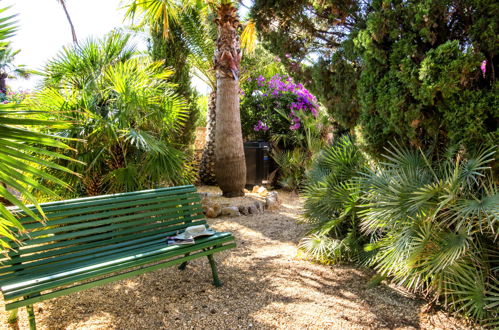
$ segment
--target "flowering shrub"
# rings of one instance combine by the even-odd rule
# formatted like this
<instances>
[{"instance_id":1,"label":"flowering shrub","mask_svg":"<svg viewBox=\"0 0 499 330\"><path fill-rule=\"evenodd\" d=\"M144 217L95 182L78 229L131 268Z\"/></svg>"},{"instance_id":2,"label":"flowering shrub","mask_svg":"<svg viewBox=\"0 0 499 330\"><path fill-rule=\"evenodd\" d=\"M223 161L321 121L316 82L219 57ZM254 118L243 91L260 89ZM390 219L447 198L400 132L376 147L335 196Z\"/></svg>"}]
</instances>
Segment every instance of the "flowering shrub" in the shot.
<instances>
[{"instance_id":1,"label":"flowering shrub","mask_svg":"<svg viewBox=\"0 0 499 330\"><path fill-rule=\"evenodd\" d=\"M248 140L253 140L257 139L270 140L270 136L278 136L294 134L300 134L306 124L313 124L318 115L318 107L316 98L301 84L297 84L289 77L276 75L268 79L262 76L257 77L256 79L250 78L243 84L243 89L241 92L241 116L244 136Z\"/></svg>"},{"instance_id":2,"label":"flowering shrub","mask_svg":"<svg viewBox=\"0 0 499 330\"><path fill-rule=\"evenodd\" d=\"M9 103L13 103L20 104L27 97L29 92L21 90L17 91L11 91L1 90L0 88L0 103L5 104Z\"/></svg>"}]
</instances>

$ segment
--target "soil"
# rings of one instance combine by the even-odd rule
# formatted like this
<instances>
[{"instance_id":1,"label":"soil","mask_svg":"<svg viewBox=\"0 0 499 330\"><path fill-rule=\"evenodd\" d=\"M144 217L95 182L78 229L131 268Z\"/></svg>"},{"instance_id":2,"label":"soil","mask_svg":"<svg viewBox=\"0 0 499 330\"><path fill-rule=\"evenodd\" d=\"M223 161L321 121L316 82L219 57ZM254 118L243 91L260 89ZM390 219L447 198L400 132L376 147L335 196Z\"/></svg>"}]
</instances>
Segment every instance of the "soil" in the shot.
<instances>
[{"instance_id":1,"label":"soil","mask_svg":"<svg viewBox=\"0 0 499 330\"><path fill-rule=\"evenodd\" d=\"M441 311L426 311L427 302L395 286L385 284L369 289L365 286L373 275L371 271L347 265L319 265L298 257L297 244L308 231L307 226L298 222L301 206L301 199L292 193L278 192L281 203L280 209L262 214L230 218L224 217L208 220L211 226L219 231L231 231L236 238L238 247L215 255L223 287L217 288L213 287L210 268L206 258L191 261L184 272L172 267L152 272L133 278L46 301L35 305L36 320L39 329L267 329L466 329L465 322L448 316ZM18 328L28 329L27 315L24 308L19 311ZM2 329L17 328L7 324L8 313L2 307ZM200 187L199 191L217 193L216 188Z\"/></svg>"}]
</instances>

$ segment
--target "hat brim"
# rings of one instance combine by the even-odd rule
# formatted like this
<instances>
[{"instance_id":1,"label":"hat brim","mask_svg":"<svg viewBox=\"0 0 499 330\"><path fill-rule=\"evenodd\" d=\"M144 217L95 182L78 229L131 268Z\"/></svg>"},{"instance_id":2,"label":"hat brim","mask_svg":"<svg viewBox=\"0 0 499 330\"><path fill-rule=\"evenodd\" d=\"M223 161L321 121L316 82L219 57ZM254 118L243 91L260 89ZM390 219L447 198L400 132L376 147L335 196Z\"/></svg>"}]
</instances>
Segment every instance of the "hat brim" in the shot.
<instances>
[{"instance_id":1,"label":"hat brim","mask_svg":"<svg viewBox=\"0 0 499 330\"><path fill-rule=\"evenodd\" d=\"M188 237L190 238L194 238L206 236L211 236L215 234L216 232L212 229L206 229L205 231L198 233L192 234ZM180 234L174 236L174 238L179 239L186 239L186 235L185 237L186 232L184 232Z\"/></svg>"}]
</instances>

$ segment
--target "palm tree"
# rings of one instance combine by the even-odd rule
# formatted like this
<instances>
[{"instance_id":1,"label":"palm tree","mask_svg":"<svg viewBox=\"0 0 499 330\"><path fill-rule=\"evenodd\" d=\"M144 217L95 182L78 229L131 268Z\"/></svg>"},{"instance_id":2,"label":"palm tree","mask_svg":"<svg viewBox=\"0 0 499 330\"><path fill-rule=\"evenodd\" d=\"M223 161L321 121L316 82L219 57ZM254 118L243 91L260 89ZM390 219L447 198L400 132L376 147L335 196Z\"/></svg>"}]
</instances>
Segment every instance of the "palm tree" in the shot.
<instances>
[{"instance_id":1,"label":"palm tree","mask_svg":"<svg viewBox=\"0 0 499 330\"><path fill-rule=\"evenodd\" d=\"M54 119L51 113L46 111L32 111L21 105L15 104L0 104L0 245L2 250L10 247L10 243L16 240L13 234L14 231L24 231L22 224L16 219L16 209L6 207L5 204L17 206L17 210L21 210L36 220L41 221L45 215L38 205L34 192L41 192L52 197L57 196L53 190L40 183L42 180L57 185L61 186L65 189L72 189L69 185L57 177L46 172L45 168L50 168L60 172L73 173L69 170L54 163L49 159L60 158L71 159L58 153L46 150L49 148L58 148L62 150L70 148L58 138L42 132L48 128L57 128L68 124ZM5 16L4 12L8 9L3 7L0 11L0 51L5 51L9 44L5 40L13 35L16 28L12 20L13 16ZM31 207L26 207L24 200L35 205Z\"/></svg>"},{"instance_id":2,"label":"palm tree","mask_svg":"<svg viewBox=\"0 0 499 330\"><path fill-rule=\"evenodd\" d=\"M209 7L203 7L199 10L211 9L216 16L215 22L217 26L218 38L217 36L214 67L216 71L217 88L216 105L216 115L217 119L215 139L216 171L216 178L224 196L231 197L244 195L243 191L246 178L246 172L239 109L239 75L242 52L240 48L239 32L242 26L238 18L236 5L232 1L223 0L219 2L207 1ZM194 8L199 8L199 2L185 0L177 3L158 0L144 2L133 0L129 4L129 13L132 17L137 11L144 15L143 21L150 24L161 18L163 22L163 31L166 38L168 35L170 22L177 21L180 13L184 10ZM244 34L247 40L254 39L251 33Z\"/></svg>"},{"instance_id":3,"label":"palm tree","mask_svg":"<svg viewBox=\"0 0 499 330\"><path fill-rule=\"evenodd\" d=\"M15 66L13 62L14 62L15 56L21 51L19 50L14 51L8 44L7 46L0 50L0 90L5 92L7 88L6 83L7 78L13 78L17 77L28 78L30 75L30 71L26 70L23 65Z\"/></svg>"},{"instance_id":4,"label":"palm tree","mask_svg":"<svg viewBox=\"0 0 499 330\"><path fill-rule=\"evenodd\" d=\"M206 11L198 10L185 11L179 20L179 24L183 32L182 37L187 44L190 53L187 60L191 67L193 75L205 83L211 90L208 100L206 135L206 139L199 167L199 177L201 182L205 184L212 185L216 184L215 169L215 145L217 84L216 73L213 67L213 54L215 53L216 45L215 41L217 32L213 22L211 22L209 16Z\"/></svg>"},{"instance_id":5,"label":"palm tree","mask_svg":"<svg viewBox=\"0 0 499 330\"><path fill-rule=\"evenodd\" d=\"M80 192L89 195L137 190L162 185L185 183L189 178L189 170L185 165L185 156L174 143L174 138L182 128L187 115L186 102L172 91L174 86L167 81L173 72L164 69L163 62L153 62L146 56L138 55L134 45L130 44L130 36L118 32L114 32L102 40L88 40L81 44L66 48L55 58L49 62L45 69L45 88L38 92L33 101L37 109L57 108L64 112L76 124L65 132L66 136L86 140L73 145L77 151L73 156L89 165L68 164L74 171L82 174L82 178L72 178L73 185L80 188Z\"/></svg>"},{"instance_id":6,"label":"palm tree","mask_svg":"<svg viewBox=\"0 0 499 330\"><path fill-rule=\"evenodd\" d=\"M68 11L66 5L66 0L55 0L60 3L64 11L68 21L70 25L72 36L73 41L76 45L78 43L76 34L75 29Z\"/></svg>"},{"instance_id":7,"label":"palm tree","mask_svg":"<svg viewBox=\"0 0 499 330\"><path fill-rule=\"evenodd\" d=\"M240 46L240 40L238 31L241 27L237 13L237 9L232 2L224 1L217 8L217 16L215 20L218 30L217 47L214 60L217 77L217 121L215 138L216 142L215 151L216 159L215 170L218 183L225 197L235 197L244 195L244 188L246 181L246 169L240 117L239 88L239 76L242 53Z\"/></svg>"}]
</instances>

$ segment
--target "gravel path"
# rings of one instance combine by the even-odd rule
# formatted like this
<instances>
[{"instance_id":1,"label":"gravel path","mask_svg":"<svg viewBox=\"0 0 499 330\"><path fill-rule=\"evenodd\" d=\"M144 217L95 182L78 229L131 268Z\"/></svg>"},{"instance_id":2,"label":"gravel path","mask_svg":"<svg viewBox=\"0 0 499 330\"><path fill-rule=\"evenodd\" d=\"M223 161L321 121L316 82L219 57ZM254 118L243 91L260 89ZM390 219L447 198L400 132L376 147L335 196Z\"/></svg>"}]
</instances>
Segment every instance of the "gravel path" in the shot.
<instances>
[{"instance_id":1,"label":"gravel path","mask_svg":"<svg viewBox=\"0 0 499 330\"><path fill-rule=\"evenodd\" d=\"M373 289L366 289L366 284L372 274L368 271L348 266L332 266L317 265L297 257L297 242L306 232L306 228L296 222L302 205L295 195L280 193L282 204L280 210L257 216L247 216L209 220L210 224L219 231L231 231L237 239L238 248L215 255L219 268L219 274L224 285L220 288L212 287L210 267L204 257L190 263L184 272L172 267L96 288L51 300L35 305L37 324L40 329L264 329L436 329L463 329L462 324L440 312L424 313L424 302L409 295L396 287L381 285ZM29 328L24 307L20 312L19 329ZM7 314L2 306L2 328L7 329Z\"/></svg>"}]
</instances>

